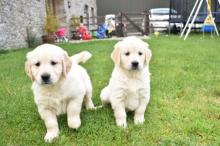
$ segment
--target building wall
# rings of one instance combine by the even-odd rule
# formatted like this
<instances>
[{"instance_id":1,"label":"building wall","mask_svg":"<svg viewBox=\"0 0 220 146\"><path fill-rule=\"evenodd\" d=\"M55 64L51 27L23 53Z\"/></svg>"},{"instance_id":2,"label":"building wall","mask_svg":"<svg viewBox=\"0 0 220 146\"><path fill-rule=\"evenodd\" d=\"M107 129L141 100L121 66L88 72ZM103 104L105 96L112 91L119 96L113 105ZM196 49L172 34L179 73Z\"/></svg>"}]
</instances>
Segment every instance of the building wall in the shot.
<instances>
[{"instance_id":1,"label":"building wall","mask_svg":"<svg viewBox=\"0 0 220 146\"><path fill-rule=\"evenodd\" d=\"M65 13L67 17L66 18L68 23L72 16L79 16L77 17L81 16L85 17L87 16L85 11L84 8L85 10L85 5L89 6L88 7L88 16L91 17L93 16L91 15L97 16L97 9L96 0L65 0L64 3L65 9ZM70 1L71 5L70 9L68 6L68 1ZM92 9L91 11L92 7L94 11L94 14L92 14ZM89 23L92 23L92 19L91 18ZM86 23L85 21L84 23Z\"/></svg>"},{"instance_id":2,"label":"building wall","mask_svg":"<svg viewBox=\"0 0 220 146\"><path fill-rule=\"evenodd\" d=\"M82 16L80 15L86 16L84 12L84 6L87 5L88 5L89 13L90 17L91 15L91 8L94 8L96 14L97 12L96 0L65 0L65 7L66 13L68 18L70 19L72 15L77 16ZM68 8L68 1L72 2L71 3L71 8Z\"/></svg>"},{"instance_id":3,"label":"building wall","mask_svg":"<svg viewBox=\"0 0 220 146\"><path fill-rule=\"evenodd\" d=\"M46 14L46 4L45 0L0 0L0 50L5 49L16 48L20 48L27 47L27 27L31 34L40 40L43 33L43 27L45 22ZM93 8L95 17L97 15L97 11L96 0L53 0L49 0L49 4L54 4L53 6L54 12L60 21L60 25L69 27L69 21L72 16L86 16L84 9L85 5L88 5L88 13L91 18L92 15L91 8ZM71 8L68 7L68 1L70 2Z\"/></svg>"},{"instance_id":4,"label":"building wall","mask_svg":"<svg viewBox=\"0 0 220 146\"><path fill-rule=\"evenodd\" d=\"M67 27L67 29L70 25L70 21L71 17L81 17L79 16L88 17L97 16L97 9L96 0L48 0L49 3L54 10L53 11L55 15L58 19L61 27ZM97 21L90 18L88 21L89 21L89 24L94 23L93 21ZM97 27L93 25L89 25L89 29L93 29ZM85 7L86 5L88 9L86 13L85 9ZM87 24L87 22L84 18L84 24Z\"/></svg>"},{"instance_id":5,"label":"building wall","mask_svg":"<svg viewBox=\"0 0 220 146\"><path fill-rule=\"evenodd\" d=\"M148 10L152 8L169 7L169 0L97 0L98 16L102 16L108 14L116 14L120 12L141 12L145 10Z\"/></svg>"},{"instance_id":6,"label":"building wall","mask_svg":"<svg viewBox=\"0 0 220 146\"><path fill-rule=\"evenodd\" d=\"M0 49L17 48L27 47L27 28L29 28L29 30L34 36L35 34L37 38L41 36L43 32L43 26L45 19L46 14L45 7L45 1L43 0L0 0Z\"/></svg>"}]
</instances>

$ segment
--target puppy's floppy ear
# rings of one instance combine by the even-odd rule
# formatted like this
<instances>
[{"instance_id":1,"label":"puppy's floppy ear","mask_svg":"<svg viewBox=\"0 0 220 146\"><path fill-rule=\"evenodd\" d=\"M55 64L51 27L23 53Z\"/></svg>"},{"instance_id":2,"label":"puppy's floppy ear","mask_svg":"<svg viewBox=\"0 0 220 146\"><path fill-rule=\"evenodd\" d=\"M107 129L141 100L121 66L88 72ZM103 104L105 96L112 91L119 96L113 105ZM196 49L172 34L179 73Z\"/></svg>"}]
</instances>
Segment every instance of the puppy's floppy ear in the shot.
<instances>
[{"instance_id":1,"label":"puppy's floppy ear","mask_svg":"<svg viewBox=\"0 0 220 146\"><path fill-rule=\"evenodd\" d=\"M113 52L111 54L111 58L115 64L119 66L120 64L120 53L121 55L120 51L121 47L121 42L117 42L119 43L115 44Z\"/></svg>"},{"instance_id":2,"label":"puppy's floppy ear","mask_svg":"<svg viewBox=\"0 0 220 146\"><path fill-rule=\"evenodd\" d=\"M25 71L29 78L33 81L34 81L34 77L31 70L31 65L28 59L30 57L27 57L31 54L29 52L26 57L25 67Z\"/></svg>"},{"instance_id":3,"label":"puppy's floppy ear","mask_svg":"<svg viewBox=\"0 0 220 146\"><path fill-rule=\"evenodd\" d=\"M66 51L65 50L63 54L62 65L62 72L65 77L70 70L72 65L72 63Z\"/></svg>"},{"instance_id":4,"label":"puppy's floppy ear","mask_svg":"<svg viewBox=\"0 0 220 146\"><path fill-rule=\"evenodd\" d=\"M146 42L145 44L145 63L148 64L149 64L150 61L152 56L151 49L150 51L149 46Z\"/></svg>"}]
</instances>

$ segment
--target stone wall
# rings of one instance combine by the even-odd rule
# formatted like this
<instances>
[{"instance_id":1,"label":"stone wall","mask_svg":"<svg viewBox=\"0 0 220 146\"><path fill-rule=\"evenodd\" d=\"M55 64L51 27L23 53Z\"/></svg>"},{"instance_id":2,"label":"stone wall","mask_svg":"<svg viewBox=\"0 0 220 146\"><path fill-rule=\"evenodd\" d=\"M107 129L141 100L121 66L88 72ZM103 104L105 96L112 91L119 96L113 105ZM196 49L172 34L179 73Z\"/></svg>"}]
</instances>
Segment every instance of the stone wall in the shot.
<instances>
[{"instance_id":1,"label":"stone wall","mask_svg":"<svg viewBox=\"0 0 220 146\"><path fill-rule=\"evenodd\" d=\"M35 37L36 39L40 40L43 33L43 28L45 20L46 14L46 4L45 0L0 0L0 50L7 49L12 49L28 47L27 39L28 35L27 30L28 29L31 35ZM88 8L89 17L93 16L92 15L92 7L94 10L94 15L97 16L97 11L96 0L52 0L55 5L55 14L61 22L61 26L63 25L69 27L69 21L72 16L86 16L84 10L86 4ZM71 7L68 6L68 2L70 2Z\"/></svg>"},{"instance_id":2,"label":"stone wall","mask_svg":"<svg viewBox=\"0 0 220 146\"><path fill-rule=\"evenodd\" d=\"M97 16L97 9L96 0L69 0L65 0L64 3L66 14L67 22L69 22L70 18L73 16L81 16L86 17L86 14L84 10L85 9L85 5L89 6L88 7L88 13L89 17L92 17L93 13L92 15L92 7L94 11L94 16ZM69 9L68 5L68 1L69 1L71 6ZM92 23L92 19L90 19L90 24ZM85 21L84 23L86 23Z\"/></svg>"},{"instance_id":3,"label":"stone wall","mask_svg":"<svg viewBox=\"0 0 220 146\"><path fill-rule=\"evenodd\" d=\"M45 1L43 0L0 0L0 51L1 49L18 48L27 47L27 28L29 29L29 33L30 31L36 38L40 38L43 32L43 27L45 19L46 14L45 7Z\"/></svg>"}]
</instances>

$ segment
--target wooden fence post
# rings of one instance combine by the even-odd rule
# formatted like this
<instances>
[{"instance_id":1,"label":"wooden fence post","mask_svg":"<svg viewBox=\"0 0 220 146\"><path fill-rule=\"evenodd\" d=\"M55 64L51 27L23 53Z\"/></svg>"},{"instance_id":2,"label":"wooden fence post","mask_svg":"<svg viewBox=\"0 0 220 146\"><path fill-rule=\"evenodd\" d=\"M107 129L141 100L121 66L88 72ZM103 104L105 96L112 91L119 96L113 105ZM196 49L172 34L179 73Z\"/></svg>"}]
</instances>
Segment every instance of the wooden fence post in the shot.
<instances>
[{"instance_id":1,"label":"wooden fence post","mask_svg":"<svg viewBox=\"0 0 220 146\"><path fill-rule=\"evenodd\" d=\"M149 14L145 9L144 14L144 35L149 35Z\"/></svg>"},{"instance_id":2,"label":"wooden fence post","mask_svg":"<svg viewBox=\"0 0 220 146\"><path fill-rule=\"evenodd\" d=\"M118 26L116 26L116 35L119 37L123 37L124 35L124 27L123 20L123 16L122 12L119 12L118 17Z\"/></svg>"},{"instance_id":3,"label":"wooden fence post","mask_svg":"<svg viewBox=\"0 0 220 146\"><path fill-rule=\"evenodd\" d=\"M123 24L122 12L119 12L119 16L118 19L119 23Z\"/></svg>"}]
</instances>

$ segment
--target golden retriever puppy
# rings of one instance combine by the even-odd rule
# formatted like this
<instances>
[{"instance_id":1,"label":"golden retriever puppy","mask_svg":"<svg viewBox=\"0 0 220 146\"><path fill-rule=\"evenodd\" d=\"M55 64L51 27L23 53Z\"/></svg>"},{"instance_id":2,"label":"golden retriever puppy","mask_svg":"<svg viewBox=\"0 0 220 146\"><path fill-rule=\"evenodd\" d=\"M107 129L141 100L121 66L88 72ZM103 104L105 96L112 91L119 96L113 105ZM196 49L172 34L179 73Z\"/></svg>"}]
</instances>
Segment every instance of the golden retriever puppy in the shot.
<instances>
[{"instance_id":1,"label":"golden retriever puppy","mask_svg":"<svg viewBox=\"0 0 220 146\"><path fill-rule=\"evenodd\" d=\"M54 138L58 136L59 132L57 117L60 114L68 113L67 114L68 127L76 129L81 126L80 113L83 101L87 109L93 109L94 107L93 103L91 99L92 95L92 87L91 83L90 78L85 69L77 64L80 62L85 62L91 57L90 53L85 51L75 55L69 58L66 51L57 46L48 44L43 45L39 46L31 52L27 53L25 66L25 70L27 74L33 81L32 88L34 96L34 100L37 106L40 116L45 123L47 132L44 138L46 142L51 142Z\"/></svg>"},{"instance_id":2,"label":"golden retriever puppy","mask_svg":"<svg viewBox=\"0 0 220 146\"><path fill-rule=\"evenodd\" d=\"M144 115L145 111L150 99L150 79L149 66L149 62L151 58L151 52L149 48L148 44L136 37L127 37L115 45L111 57L115 64L114 70L113 70L111 78L108 85L102 90L100 95L102 103L105 104L110 103L112 108L114 112L114 115L116 119L116 124L121 127L125 128L127 127L126 116L126 110L134 111L134 124L142 124L144 121Z\"/></svg>"}]
</instances>

